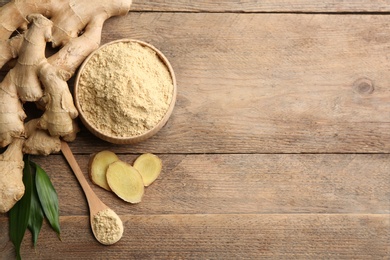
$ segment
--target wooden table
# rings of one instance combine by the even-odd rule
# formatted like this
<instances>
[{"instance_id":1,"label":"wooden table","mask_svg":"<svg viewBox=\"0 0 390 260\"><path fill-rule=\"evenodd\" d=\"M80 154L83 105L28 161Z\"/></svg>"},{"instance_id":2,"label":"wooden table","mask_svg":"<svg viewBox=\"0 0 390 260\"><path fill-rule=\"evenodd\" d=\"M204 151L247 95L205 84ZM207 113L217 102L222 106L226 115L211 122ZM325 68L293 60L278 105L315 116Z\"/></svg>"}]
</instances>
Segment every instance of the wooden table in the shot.
<instances>
[{"instance_id":1,"label":"wooden table","mask_svg":"<svg viewBox=\"0 0 390 260\"><path fill-rule=\"evenodd\" d=\"M163 172L155 183L147 188L142 203L135 205L127 204L105 190L92 186L99 197L120 215L125 227L123 239L113 246L101 246L94 238L90 229L87 204L79 184L61 154L31 158L49 173L59 195L62 234L60 242L45 222L35 250L32 245L30 233L26 233L21 256L28 259L390 259L390 92L390 1L368 0L283 1L279 0L256 1L164 0L146 1L134 0L132 11L126 16L109 19L104 26L102 43L122 38L131 38L145 41L159 48L170 61L176 73L178 84L177 104L167 125L154 137L138 145L115 145L99 140L83 128L71 148L85 174L90 154L106 149L116 152L120 158L130 163L142 152L157 153L163 160ZM0 216L0 259L14 259L13 245L9 241L7 214Z\"/></svg>"}]
</instances>

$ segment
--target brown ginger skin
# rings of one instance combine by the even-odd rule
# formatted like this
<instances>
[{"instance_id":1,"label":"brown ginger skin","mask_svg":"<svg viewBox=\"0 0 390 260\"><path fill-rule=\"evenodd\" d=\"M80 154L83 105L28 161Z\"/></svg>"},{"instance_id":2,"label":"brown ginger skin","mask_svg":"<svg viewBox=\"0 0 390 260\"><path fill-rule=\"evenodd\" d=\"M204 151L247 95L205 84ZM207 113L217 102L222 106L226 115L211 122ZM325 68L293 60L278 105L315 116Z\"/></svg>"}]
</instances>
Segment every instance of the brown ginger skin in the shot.
<instances>
[{"instance_id":1,"label":"brown ginger skin","mask_svg":"<svg viewBox=\"0 0 390 260\"><path fill-rule=\"evenodd\" d=\"M29 14L41 14L50 18L54 25L53 32L53 46L65 46L70 40L79 36L81 32L87 32L86 26L90 28L96 24L96 20L104 21L112 16L125 15L130 9L133 0L112 0L108 1L72 0L13 0L0 8L0 46L12 45L13 48L0 48L0 68L7 62L4 57L14 57L18 52L18 46L17 42L10 44L9 39L13 32L19 29L24 30L27 26L28 22L26 18Z\"/></svg>"},{"instance_id":2,"label":"brown ginger skin","mask_svg":"<svg viewBox=\"0 0 390 260\"><path fill-rule=\"evenodd\" d=\"M7 40L0 40L0 68L1 68L9 61L18 57L19 53L18 53L23 41L23 34L19 34Z\"/></svg>"},{"instance_id":3,"label":"brown ginger skin","mask_svg":"<svg viewBox=\"0 0 390 260\"><path fill-rule=\"evenodd\" d=\"M0 84L0 137L0 143L3 147L11 143L14 137L24 137L24 120L26 116L23 110L21 101L38 101L42 96L42 89L37 74L42 64L47 63L44 52L47 40L51 38L51 29L52 23L48 19L41 15L32 14L28 18L31 23L30 28L24 36L19 58L15 67L10 70Z\"/></svg>"},{"instance_id":4,"label":"brown ginger skin","mask_svg":"<svg viewBox=\"0 0 390 260\"><path fill-rule=\"evenodd\" d=\"M56 152L59 152L61 147L61 140L59 136L51 136L47 130L44 130L38 127L39 123L39 119L32 119L25 124L26 136L23 146L23 154L42 155L49 155ZM62 139L67 142L72 142L76 137L77 132L79 132L79 129L75 121L73 119L73 128L74 132L70 133L70 134L63 137Z\"/></svg>"},{"instance_id":5,"label":"brown ginger skin","mask_svg":"<svg viewBox=\"0 0 390 260\"><path fill-rule=\"evenodd\" d=\"M23 145L23 154L44 155L48 155L55 152L59 152L61 143L59 136L50 136L48 132L45 130L38 128L39 119L33 119L25 124L26 135L26 139Z\"/></svg>"},{"instance_id":6,"label":"brown ginger skin","mask_svg":"<svg viewBox=\"0 0 390 260\"><path fill-rule=\"evenodd\" d=\"M43 95L41 84L38 78L38 74L43 64L47 63L45 53L46 43L51 41L52 22L50 20L39 14L33 14L26 16L31 25L24 35L24 39L19 52L19 56L15 67L10 71L11 75L11 79L17 90L19 98L24 102L29 101L38 101Z\"/></svg>"},{"instance_id":7,"label":"brown ginger skin","mask_svg":"<svg viewBox=\"0 0 390 260\"><path fill-rule=\"evenodd\" d=\"M0 81L0 146L4 147L8 145L12 142L15 137L19 138L24 136L25 131L23 122L26 117L21 101L19 99L16 88L14 84L12 84L10 73L9 72L1 83Z\"/></svg>"},{"instance_id":8,"label":"brown ginger skin","mask_svg":"<svg viewBox=\"0 0 390 260\"><path fill-rule=\"evenodd\" d=\"M46 63L41 69L39 73L39 77L45 88L45 93L43 97L43 101L46 105L44 114L40 118L38 126L43 129L48 130L51 136L65 136L74 132L73 125L73 120L78 116L78 112L74 105L72 96L70 92L66 81L69 77L69 73L53 66L48 63Z\"/></svg>"},{"instance_id":9,"label":"brown ginger skin","mask_svg":"<svg viewBox=\"0 0 390 260\"><path fill-rule=\"evenodd\" d=\"M0 213L4 213L9 211L13 207L15 203L21 199L24 194L25 189L22 178L23 178L23 169L24 165L23 158L22 148L24 140L20 138L16 138L10 145L4 153L0 155L0 170L1 168L0 177Z\"/></svg>"}]
</instances>

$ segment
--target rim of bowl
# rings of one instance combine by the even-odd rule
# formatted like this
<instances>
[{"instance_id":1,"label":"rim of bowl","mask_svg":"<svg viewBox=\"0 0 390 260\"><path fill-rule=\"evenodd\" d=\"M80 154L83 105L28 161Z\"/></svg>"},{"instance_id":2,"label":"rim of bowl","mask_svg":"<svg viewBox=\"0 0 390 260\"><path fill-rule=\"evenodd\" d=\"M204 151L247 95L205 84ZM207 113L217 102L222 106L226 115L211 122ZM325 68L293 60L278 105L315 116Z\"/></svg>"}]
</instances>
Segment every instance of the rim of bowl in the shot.
<instances>
[{"instance_id":1,"label":"rim of bowl","mask_svg":"<svg viewBox=\"0 0 390 260\"><path fill-rule=\"evenodd\" d=\"M177 92L177 88L176 77L173 68L168 60L162 52L152 45L143 41L139 40L126 38L112 41L104 44L94 51L84 60L77 73L75 80L73 94L74 92L74 97L75 105L79 113L79 117L86 128L96 136L101 139L111 143L120 144L134 144L145 140L151 137L157 133L167 122L171 115L176 102ZM78 96L79 80L84 69L89 60L98 52L105 47L114 44L122 42L132 42L137 43L145 47L152 49L157 55L167 68L171 77L173 85L172 97L171 102L165 114L161 119L154 127L147 131L139 135L134 136L122 137L114 136L103 133L92 125L84 116L80 103Z\"/></svg>"}]
</instances>

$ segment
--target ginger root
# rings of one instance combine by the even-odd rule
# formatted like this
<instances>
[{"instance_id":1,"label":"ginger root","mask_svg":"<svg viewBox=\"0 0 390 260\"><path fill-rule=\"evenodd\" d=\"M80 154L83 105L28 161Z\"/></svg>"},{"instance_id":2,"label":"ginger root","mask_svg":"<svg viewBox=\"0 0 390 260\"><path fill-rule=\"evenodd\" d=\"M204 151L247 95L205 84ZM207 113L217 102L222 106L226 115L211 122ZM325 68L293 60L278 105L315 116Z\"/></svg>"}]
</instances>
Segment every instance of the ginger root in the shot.
<instances>
[{"instance_id":1,"label":"ginger root","mask_svg":"<svg viewBox=\"0 0 390 260\"><path fill-rule=\"evenodd\" d=\"M39 77L44 87L45 93L42 99L43 103L45 103L45 111L39 121L38 126L42 129L48 130L51 136L65 136L73 132L73 120L78 116L78 112L74 105L72 96L67 85L66 81L69 77L70 74L47 63L41 67Z\"/></svg>"},{"instance_id":2,"label":"ginger root","mask_svg":"<svg viewBox=\"0 0 390 260\"><path fill-rule=\"evenodd\" d=\"M39 14L31 14L26 17L30 24L29 30L26 31L21 47L19 51L19 56L15 67L10 71L11 75L11 80L17 90L18 95L22 102L31 101L37 101L42 97L43 93L40 82L38 78L38 74L43 64L47 62L45 55L46 43L51 41L52 22L45 17Z\"/></svg>"},{"instance_id":3,"label":"ginger root","mask_svg":"<svg viewBox=\"0 0 390 260\"><path fill-rule=\"evenodd\" d=\"M38 125L39 119L33 119L26 123L25 126L27 139L25 141L23 145L23 153L25 154L44 155L48 155L55 152L59 152L61 143L60 138L55 136L50 136L48 132L37 127Z\"/></svg>"},{"instance_id":4,"label":"ginger root","mask_svg":"<svg viewBox=\"0 0 390 260\"><path fill-rule=\"evenodd\" d=\"M7 172L7 179L2 178L0 189L0 197L2 202L11 201L7 206L0 206L0 213L8 211L23 194L19 181L19 172L23 169L22 160L17 163L8 154L17 150L21 153L43 154L47 155L58 150L58 142L61 138L66 141L73 141L79 129L75 120L78 114L68 87L68 81L86 57L100 45L102 27L105 21L112 16L128 14L132 0L91 1L84 0L13 0L0 8L0 68L16 58L16 64L9 71L0 84L0 147L9 147L0 158L1 172ZM43 105L45 109L42 117L25 126L24 122L26 115L23 109L23 102L36 102ZM48 41L59 50L47 59L45 55Z\"/></svg>"},{"instance_id":5,"label":"ginger root","mask_svg":"<svg viewBox=\"0 0 390 260\"><path fill-rule=\"evenodd\" d=\"M12 208L15 203L21 199L24 194L25 189L22 178L23 178L23 169L24 165L23 158L22 148L24 140L20 138L13 141L7 148L7 149L4 153L0 155L0 170L1 168L0 176L0 213L8 212Z\"/></svg>"},{"instance_id":6,"label":"ginger root","mask_svg":"<svg viewBox=\"0 0 390 260\"><path fill-rule=\"evenodd\" d=\"M4 147L8 145L16 138L24 137L25 130L23 122L27 116L24 112L22 104L18 97L16 89L12 83L10 77L10 73L9 72L1 83L0 81L0 146Z\"/></svg>"}]
</instances>

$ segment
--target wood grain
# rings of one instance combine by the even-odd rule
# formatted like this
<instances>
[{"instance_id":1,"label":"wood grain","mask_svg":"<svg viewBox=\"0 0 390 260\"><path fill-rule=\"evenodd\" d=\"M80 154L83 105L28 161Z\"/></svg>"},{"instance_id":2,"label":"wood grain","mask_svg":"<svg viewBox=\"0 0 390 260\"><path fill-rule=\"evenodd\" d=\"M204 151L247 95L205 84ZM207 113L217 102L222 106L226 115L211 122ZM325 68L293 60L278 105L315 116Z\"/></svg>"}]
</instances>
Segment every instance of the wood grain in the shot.
<instances>
[{"instance_id":1,"label":"wood grain","mask_svg":"<svg viewBox=\"0 0 390 260\"><path fill-rule=\"evenodd\" d=\"M301 0L288 1L278 0L262 0L264 1L254 0L243 1L235 0L229 0L215 1L211 0L189 1L191 0L181 1L157 0L147 2L139 0L133 0L133 10L140 11L167 11L190 12L333 12L337 13L344 12L388 12L390 9L390 1L386 0L385 1L375 0L370 1L360 0L352 0L346 1L330 0L323 1Z\"/></svg>"},{"instance_id":2,"label":"wood grain","mask_svg":"<svg viewBox=\"0 0 390 260\"><path fill-rule=\"evenodd\" d=\"M290 1L276 0L265 0L261 1L257 0L249 0L245 1L233 0L221 0L217 1L211 0L200 0L196 1L184 0L180 1L158 0L149 1L133 0L132 11L175 12L305 12L322 13L327 12L331 13L352 12L357 12L361 13L370 12L381 12L385 13L390 11L390 1L386 0L373 0L369 1L363 0L350 0L346 1L330 0L323 1L301 0ZM7 0L0 0L0 6L1 6L8 2Z\"/></svg>"},{"instance_id":3,"label":"wood grain","mask_svg":"<svg viewBox=\"0 0 390 260\"><path fill-rule=\"evenodd\" d=\"M112 193L91 184L87 174L89 156L76 155L77 160L92 188L102 201L120 214L142 215L169 214L262 214L302 213L321 214L327 213L364 214L390 214L390 155L335 155L331 154L315 155L255 155L246 155L235 154L231 155L159 155L163 162L163 171L159 177L146 191L141 204L133 205L123 202ZM51 155L49 160L45 157L37 157L31 158L43 167L50 175L59 197L61 216L88 215L88 209L85 198L76 179L62 156ZM119 155L122 160L132 164L137 155Z\"/></svg>"},{"instance_id":4,"label":"wood grain","mask_svg":"<svg viewBox=\"0 0 390 260\"><path fill-rule=\"evenodd\" d=\"M87 217L60 217L63 230L61 243L56 236L45 224L37 249L32 249L30 241L30 234L25 236L22 252L23 259L63 259L64 255L68 259L225 259L256 259L260 257L268 259L385 259L389 256L390 224L390 218L386 215L307 215L303 214L283 215L234 214L224 215L190 215L149 215L133 216L129 215L121 216L125 229L123 238L116 244L109 247L100 245L95 241L89 228ZM7 259L12 259L14 254L11 245L0 241L0 250L1 256ZM7 224L0 218L0 233L7 232Z\"/></svg>"}]
</instances>

